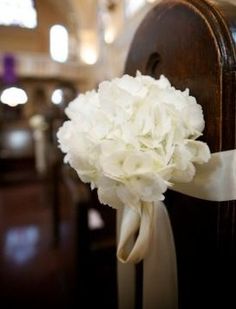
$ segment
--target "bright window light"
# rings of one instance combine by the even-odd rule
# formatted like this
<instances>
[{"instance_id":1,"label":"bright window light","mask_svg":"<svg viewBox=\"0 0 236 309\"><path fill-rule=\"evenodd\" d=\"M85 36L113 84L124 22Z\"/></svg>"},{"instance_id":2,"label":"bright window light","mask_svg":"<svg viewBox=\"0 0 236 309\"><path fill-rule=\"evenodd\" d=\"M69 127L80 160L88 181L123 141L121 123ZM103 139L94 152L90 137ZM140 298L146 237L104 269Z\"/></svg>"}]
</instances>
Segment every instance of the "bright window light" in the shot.
<instances>
[{"instance_id":1,"label":"bright window light","mask_svg":"<svg viewBox=\"0 0 236 309\"><path fill-rule=\"evenodd\" d=\"M100 229L104 227L104 225L105 225L100 213L95 209L89 209L88 212L88 225L91 230Z\"/></svg>"},{"instance_id":2,"label":"bright window light","mask_svg":"<svg viewBox=\"0 0 236 309\"><path fill-rule=\"evenodd\" d=\"M115 38L115 32L113 28L111 27L107 27L109 28L105 29L104 34L104 41L108 44L114 43L113 42Z\"/></svg>"},{"instance_id":3,"label":"bright window light","mask_svg":"<svg viewBox=\"0 0 236 309\"><path fill-rule=\"evenodd\" d=\"M37 13L35 9L33 0L0 0L0 25L9 26L18 26L32 29L36 27L37 25Z\"/></svg>"},{"instance_id":4,"label":"bright window light","mask_svg":"<svg viewBox=\"0 0 236 309\"><path fill-rule=\"evenodd\" d=\"M236 32L233 32L233 37L236 42Z\"/></svg>"},{"instance_id":5,"label":"bright window light","mask_svg":"<svg viewBox=\"0 0 236 309\"><path fill-rule=\"evenodd\" d=\"M63 100L63 93L62 89L55 89L52 94L51 99L52 103L56 105L61 104Z\"/></svg>"},{"instance_id":6,"label":"bright window light","mask_svg":"<svg viewBox=\"0 0 236 309\"><path fill-rule=\"evenodd\" d=\"M26 93L23 89L15 87L11 87L4 90L3 91L0 98L1 102L8 105L12 107L16 106L20 104L25 104L28 100L27 94Z\"/></svg>"},{"instance_id":7,"label":"bright window light","mask_svg":"<svg viewBox=\"0 0 236 309\"><path fill-rule=\"evenodd\" d=\"M87 64L92 65L96 63L98 59L98 55L97 50L92 46L84 44L86 45L82 46L81 45L80 56L83 62L85 62Z\"/></svg>"},{"instance_id":8,"label":"bright window light","mask_svg":"<svg viewBox=\"0 0 236 309\"><path fill-rule=\"evenodd\" d=\"M92 65L96 63L98 59L99 55L99 44L97 35L94 31L85 29L81 30L80 31L80 45L79 52L81 61L89 65Z\"/></svg>"},{"instance_id":9,"label":"bright window light","mask_svg":"<svg viewBox=\"0 0 236 309\"><path fill-rule=\"evenodd\" d=\"M127 17L131 17L132 16L137 12L146 4L146 0L126 0L125 13Z\"/></svg>"},{"instance_id":10,"label":"bright window light","mask_svg":"<svg viewBox=\"0 0 236 309\"><path fill-rule=\"evenodd\" d=\"M8 142L10 147L17 150L17 149L20 150L26 145L30 142L30 137L31 137L29 133L23 130L18 130L20 131L13 131L9 133L8 138Z\"/></svg>"},{"instance_id":11,"label":"bright window light","mask_svg":"<svg viewBox=\"0 0 236 309\"><path fill-rule=\"evenodd\" d=\"M33 225L32 226L11 228L7 232L5 238L5 243L4 250L3 254L10 260L19 265L26 263L30 260L37 254L37 250L40 238L39 228Z\"/></svg>"},{"instance_id":12,"label":"bright window light","mask_svg":"<svg viewBox=\"0 0 236 309\"><path fill-rule=\"evenodd\" d=\"M50 53L53 60L60 62L66 62L68 58L68 32L66 28L64 26L60 25L55 25L50 28Z\"/></svg>"}]
</instances>

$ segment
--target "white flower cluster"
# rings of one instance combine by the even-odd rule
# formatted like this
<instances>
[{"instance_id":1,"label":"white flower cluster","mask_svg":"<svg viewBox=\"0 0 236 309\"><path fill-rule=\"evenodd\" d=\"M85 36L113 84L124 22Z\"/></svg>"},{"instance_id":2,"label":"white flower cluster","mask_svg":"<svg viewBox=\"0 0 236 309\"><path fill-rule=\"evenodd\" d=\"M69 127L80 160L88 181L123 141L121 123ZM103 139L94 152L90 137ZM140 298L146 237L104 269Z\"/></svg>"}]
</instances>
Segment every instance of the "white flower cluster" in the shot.
<instances>
[{"instance_id":1,"label":"white flower cluster","mask_svg":"<svg viewBox=\"0 0 236 309\"><path fill-rule=\"evenodd\" d=\"M151 77L142 75L138 72L135 78L127 75L100 84L98 90L79 95L75 100L71 102L66 110L66 114L70 120L65 122L58 132L58 137L61 149L66 154L65 159L77 172L82 182L91 183L91 188L97 188L100 202L118 208L124 205L135 208L139 210L142 202L156 202L164 199L163 194L172 183L179 182L190 182L195 174L195 163L201 164L208 161L210 157L210 152L208 147L205 143L195 140L201 135L204 128L204 120L201 106L197 103L194 97L190 96L188 88L183 92L172 87L168 79L162 75L158 81Z\"/></svg>"}]
</instances>

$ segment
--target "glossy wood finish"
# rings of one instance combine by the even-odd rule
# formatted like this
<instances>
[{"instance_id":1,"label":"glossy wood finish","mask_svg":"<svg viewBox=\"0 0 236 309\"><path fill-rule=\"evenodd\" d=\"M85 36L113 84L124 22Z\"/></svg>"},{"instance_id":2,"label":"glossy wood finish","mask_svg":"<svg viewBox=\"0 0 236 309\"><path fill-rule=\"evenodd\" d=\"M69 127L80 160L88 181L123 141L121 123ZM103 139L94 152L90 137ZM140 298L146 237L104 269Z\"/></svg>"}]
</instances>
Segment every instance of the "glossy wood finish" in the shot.
<instances>
[{"instance_id":1,"label":"glossy wood finish","mask_svg":"<svg viewBox=\"0 0 236 309\"><path fill-rule=\"evenodd\" d=\"M190 0L167 0L158 5L151 10L140 26L132 43L128 57L125 70L129 75L135 75L137 70L157 78L163 73L176 88L183 90L188 87L191 93L203 107L206 125L202 139L208 143L212 152L231 149L235 148L235 126L236 77L235 73L236 65L235 42L236 6L225 2ZM231 308L230 302L234 304L232 308L236 307L236 300L234 296L234 286L230 283L235 269L236 243L235 235L236 229L236 209L235 202L214 203L188 197L169 191L166 195L166 201L172 224L175 239L177 254L179 289L179 308L187 308Z\"/></svg>"},{"instance_id":2,"label":"glossy wood finish","mask_svg":"<svg viewBox=\"0 0 236 309\"><path fill-rule=\"evenodd\" d=\"M61 240L60 245L56 248L52 247L51 214L51 209L44 203L43 188L41 181L35 181L33 182L22 182L0 187L0 285L1 306L4 307L4 304L11 308L73 308L77 296L75 293L75 275L74 234L71 216L71 210L68 206L68 197L64 188L60 187L61 211L61 222L60 226Z\"/></svg>"},{"instance_id":3,"label":"glossy wood finish","mask_svg":"<svg viewBox=\"0 0 236 309\"><path fill-rule=\"evenodd\" d=\"M98 200L96 191L91 191L90 186L80 181L75 171L68 166L63 166L63 181L71 198L73 212L74 214L75 230L76 252L76 272L78 296L78 306L82 308L85 303L87 308L92 308L96 305L103 308L110 308L117 309L116 265L116 251L115 222L116 218L114 209L110 207L100 204ZM92 217L91 212L95 212L102 218L103 225L99 228L92 227Z\"/></svg>"},{"instance_id":4,"label":"glossy wood finish","mask_svg":"<svg viewBox=\"0 0 236 309\"><path fill-rule=\"evenodd\" d=\"M72 196L72 190L58 179L58 194L60 219L59 226L60 240L56 247L52 235L52 215L50 205L45 203L44 188L43 183L37 180L29 182L23 181L8 185L0 186L0 287L1 309L5 305L10 308L49 309L54 308L61 309L84 308L93 308L116 309L116 272L115 239L113 230L115 226L115 214L111 214L112 208L102 209L105 226L101 229L88 229L88 203L81 202L82 192L74 187L74 192L78 196ZM106 242L110 235L112 243ZM89 206L93 207L93 201ZM80 204L78 202L80 195Z\"/></svg>"}]
</instances>

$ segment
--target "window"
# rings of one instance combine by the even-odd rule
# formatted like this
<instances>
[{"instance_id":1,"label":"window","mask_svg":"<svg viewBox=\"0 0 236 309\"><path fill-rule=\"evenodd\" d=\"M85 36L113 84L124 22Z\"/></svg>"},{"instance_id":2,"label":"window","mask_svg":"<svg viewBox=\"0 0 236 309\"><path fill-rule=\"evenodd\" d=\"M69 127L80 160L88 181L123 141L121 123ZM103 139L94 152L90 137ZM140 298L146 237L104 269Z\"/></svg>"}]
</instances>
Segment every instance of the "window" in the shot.
<instances>
[{"instance_id":1,"label":"window","mask_svg":"<svg viewBox=\"0 0 236 309\"><path fill-rule=\"evenodd\" d=\"M63 90L58 88L59 89L55 89L52 94L51 99L52 103L56 105L58 105L62 103L64 98L62 97L64 97L63 92Z\"/></svg>"},{"instance_id":2,"label":"window","mask_svg":"<svg viewBox=\"0 0 236 309\"><path fill-rule=\"evenodd\" d=\"M95 32L91 30L80 30L80 58L82 61L83 62L89 65L92 65L96 63L98 59L99 55L98 44L97 36Z\"/></svg>"},{"instance_id":3,"label":"window","mask_svg":"<svg viewBox=\"0 0 236 309\"><path fill-rule=\"evenodd\" d=\"M23 89L16 87L10 87L5 89L4 89L2 93L0 98L1 102L8 105L12 107L16 106L20 104L25 104L28 100L27 94L26 93Z\"/></svg>"},{"instance_id":4,"label":"window","mask_svg":"<svg viewBox=\"0 0 236 309\"><path fill-rule=\"evenodd\" d=\"M66 62L68 58L68 34L67 30L64 26L60 25L55 25L50 28L50 53L53 60L60 62Z\"/></svg>"},{"instance_id":5,"label":"window","mask_svg":"<svg viewBox=\"0 0 236 309\"><path fill-rule=\"evenodd\" d=\"M32 29L36 27L37 25L37 14L33 0L1 0L0 3L0 25L7 26L16 26L28 28Z\"/></svg>"}]
</instances>

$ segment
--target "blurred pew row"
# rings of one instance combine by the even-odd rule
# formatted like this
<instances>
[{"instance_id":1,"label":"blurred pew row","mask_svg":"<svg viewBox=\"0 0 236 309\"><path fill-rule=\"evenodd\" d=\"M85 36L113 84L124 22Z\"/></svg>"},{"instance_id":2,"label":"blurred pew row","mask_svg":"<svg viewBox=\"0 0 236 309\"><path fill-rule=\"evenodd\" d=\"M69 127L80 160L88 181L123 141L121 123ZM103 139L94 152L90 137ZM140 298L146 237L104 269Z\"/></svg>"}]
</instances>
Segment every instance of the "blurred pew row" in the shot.
<instances>
[{"instance_id":1,"label":"blurred pew row","mask_svg":"<svg viewBox=\"0 0 236 309\"><path fill-rule=\"evenodd\" d=\"M77 275L76 273L79 302L83 302L91 289L91 282L98 282L103 276L103 282L107 282L107 290L112 289L115 295L116 286L111 284L111 280L116 283L115 232L115 212L107 206L102 205L98 202L96 191L91 191L88 185L81 182L75 172L67 165L63 164L63 155L58 147L57 142L56 133L65 118L47 117L39 114L28 120L23 120L7 122L0 125L0 186L14 186L22 183L39 182L42 187L42 201L45 207L50 207L51 211L51 231L52 247L60 246L60 226L61 220L60 209L61 205L60 192L60 186L64 187L70 197L70 203L66 206L72 208L73 219L75 227L76 261ZM101 294L101 290L99 286L94 287L94 291ZM113 297L113 309L116 305L116 299ZM107 275L107 280L104 281Z\"/></svg>"}]
</instances>

